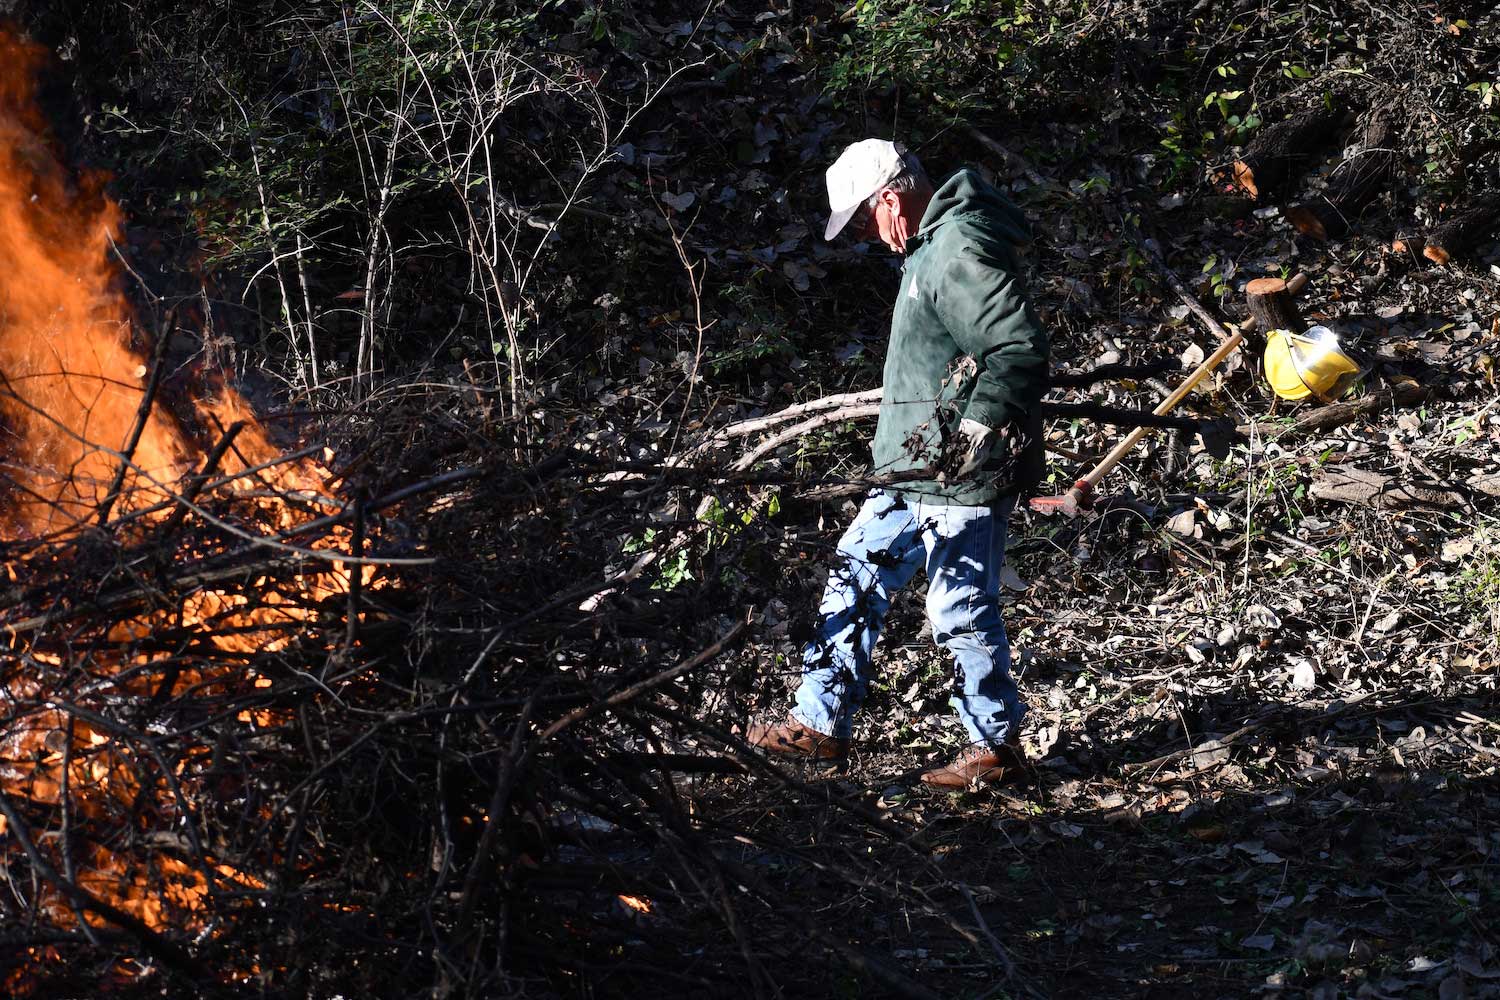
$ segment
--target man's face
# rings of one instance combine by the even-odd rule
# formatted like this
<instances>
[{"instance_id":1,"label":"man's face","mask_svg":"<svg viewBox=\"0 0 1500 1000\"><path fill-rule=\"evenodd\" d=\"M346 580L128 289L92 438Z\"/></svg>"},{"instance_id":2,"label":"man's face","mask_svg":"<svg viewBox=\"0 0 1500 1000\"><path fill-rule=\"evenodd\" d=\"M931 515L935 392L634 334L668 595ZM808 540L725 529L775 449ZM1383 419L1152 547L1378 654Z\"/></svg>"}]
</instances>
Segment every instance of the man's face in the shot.
<instances>
[{"instance_id":1,"label":"man's face","mask_svg":"<svg viewBox=\"0 0 1500 1000\"><path fill-rule=\"evenodd\" d=\"M855 242L878 240L886 245L893 253L904 253L905 235L897 231L897 223L901 216L901 202L899 193L887 188L877 193L875 209L864 208L848 223L847 230Z\"/></svg>"},{"instance_id":2,"label":"man's face","mask_svg":"<svg viewBox=\"0 0 1500 1000\"><path fill-rule=\"evenodd\" d=\"M866 242L875 238L878 234L877 224L875 218L875 213L865 204L847 224L845 232L852 243Z\"/></svg>"}]
</instances>

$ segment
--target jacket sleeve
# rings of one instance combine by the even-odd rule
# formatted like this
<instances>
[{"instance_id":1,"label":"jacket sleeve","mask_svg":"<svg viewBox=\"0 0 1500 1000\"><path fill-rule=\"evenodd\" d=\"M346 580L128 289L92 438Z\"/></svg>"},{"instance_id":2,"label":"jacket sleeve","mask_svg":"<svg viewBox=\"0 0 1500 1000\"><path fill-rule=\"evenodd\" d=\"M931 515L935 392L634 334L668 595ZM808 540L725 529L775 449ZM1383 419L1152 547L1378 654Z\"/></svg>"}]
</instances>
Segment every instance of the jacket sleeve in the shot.
<instances>
[{"instance_id":1,"label":"jacket sleeve","mask_svg":"<svg viewBox=\"0 0 1500 1000\"><path fill-rule=\"evenodd\" d=\"M993 427L1024 421L1033 413L1046 389L1050 346L1027 296L1010 249L980 242L968 242L948 260L934 298L936 311L959 348L977 361L977 382L962 417Z\"/></svg>"}]
</instances>

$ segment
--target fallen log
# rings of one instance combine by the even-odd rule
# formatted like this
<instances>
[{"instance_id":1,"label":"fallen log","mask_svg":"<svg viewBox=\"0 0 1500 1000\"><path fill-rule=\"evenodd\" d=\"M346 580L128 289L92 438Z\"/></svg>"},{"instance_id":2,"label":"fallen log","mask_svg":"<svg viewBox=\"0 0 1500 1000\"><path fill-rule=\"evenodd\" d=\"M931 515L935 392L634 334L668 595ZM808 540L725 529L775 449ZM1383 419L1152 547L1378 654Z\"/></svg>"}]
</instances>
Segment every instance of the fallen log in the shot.
<instances>
[{"instance_id":1,"label":"fallen log","mask_svg":"<svg viewBox=\"0 0 1500 1000\"><path fill-rule=\"evenodd\" d=\"M1194 432L1199 430L1201 422L1195 419L1164 416L1140 410L1115 407L1090 402L1078 403L1041 402L1040 407L1042 418L1062 417L1092 419L1117 426L1162 428ZM737 472L745 471L782 446L830 423L877 417L880 411L879 402L841 407L820 413L776 433L736 460L730 470Z\"/></svg>"},{"instance_id":2,"label":"fallen log","mask_svg":"<svg viewBox=\"0 0 1500 1000\"><path fill-rule=\"evenodd\" d=\"M1455 257L1461 257L1479 244L1494 237L1500 220L1500 194L1489 194L1480 197L1471 204L1452 214L1427 235L1423 256L1437 264L1447 264Z\"/></svg>"},{"instance_id":3,"label":"fallen log","mask_svg":"<svg viewBox=\"0 0 1500 1000\"><path fill-rule=\"evenodd\" d=\"M1306 435L1325 432L1389 408L1415 405L1430 398L1434 389L1411 382L1403 382L1391 388L1383 389L1356 400L1332 404L1316 409L1289 426L1274 422L1263 421L1237 427L1238 432L1244 434L1254 433L1279 442Z\"/></svg>"},{"instance_id":4,"label":"fallen log","mask_svg":"<svg viewBox=\"0 0 1500 1000\"><path fill-rule=\"evenodd\" d=\"M1321 241L1345 235L1363 210L1394 179L1397 163L1395 130L1388 112L1377 112L1370 120L1361 139L1360 150L1340 163L1331 174L1328 186L1322 197L1295 205L1285 211L1285 216L1298 231Z\"/></svg>"},{"instance_id":5,"label":"fallen log","mask_svg":"<svg viewBox=\"0 0 1500 1000\"><path fill-rule=\"evenodd\" d=\"M1258 199L1278 187L1291 176L1294 170L1335 137L1345 112L1341 101L1336 96L1332 102L1317 105L1291 117L1263 128L1245 149L1241 157L1234 162L1231 173L1233 185L1244 191L1253 199Z\"/></svg>"},{"instance_id":6,"label":"fallen log","mask_svg":"<svg viewBox=\"0 0 1500 1000\"><path fill-rule=\"evenodd\" d=\"M1460 494L1439 484L1429 484L1343 465L1324 466L1311 484L1309 492L1314 498L1386 509L1393 509L1419 506L1449 508L1463 505L1466 499Z\"/></svg>"},{"instance_id":7,"label":"fallen log","mask_svg":"<svg viewBox=\"0 0 1500 1000\"><path fill-rule=\"evenodd\" d=\"M1477 474L1468 480L1466 484L1469 488L1490 496L1500 497L1500 473Z\"/></svg>"}]
</instances>

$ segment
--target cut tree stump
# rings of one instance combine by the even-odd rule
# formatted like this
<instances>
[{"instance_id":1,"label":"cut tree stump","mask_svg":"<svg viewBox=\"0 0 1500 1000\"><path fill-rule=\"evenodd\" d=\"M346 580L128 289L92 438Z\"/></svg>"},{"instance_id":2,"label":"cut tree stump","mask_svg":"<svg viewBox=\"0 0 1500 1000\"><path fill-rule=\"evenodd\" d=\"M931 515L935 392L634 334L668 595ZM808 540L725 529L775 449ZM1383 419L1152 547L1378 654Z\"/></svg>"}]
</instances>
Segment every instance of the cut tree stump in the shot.
<instances>
[{"instance_id":1,"label":"cut tree stump","mask_svg":"<svg viewBox=\"0 0 1500 1000\"><path fill-rule=\"evenodd\" d=\"M1300 232L1322 241L1343 236L1362 211L1394 179L1397 163L1396 134L1389 112L1377 112L1368 123L1362 137L1360 151L1342 161L1330 176L1328 187L1322 197L1293 206L1285 211L1286 218Z\"/></svg>"},{"instance_id":2,"label":"cut tree stump","mask_svg":"<svg viewBox=\"0 0 1500 1000\"><path fill-rule=\"evenodd\" d=\"M1252 198L1259 199L1282 184L1309 156L1332 141L1345 114L1342 103L1335 97L1330 106L1321 103L1294 116L1263 128L1245 149L1241 158L1235 161L1232 170L1232 182Z\"/></svg>"},{"instance_id":3,"label":"cut tree stump","mask_svg":"<svg viewBox=\"0 0 1500 1000\"><path fill-rule=\"evenodd\" d=\"M1455 257L1461 257L1477 245L1494 237L1500 220L1500 195L1489 194L1476 199L1473 203L1451 215L1428 234L1423 255L1435 263L1446 264Z\"/></svg>"},{"instance_id":4,"label":"cut tree stump","mask_svg":"<svg viewBox=\"0 0 1500 1000\"><path fill-rule=\"evenodd\" d=\"M1264 333L1277 329L1283 329L1295 333L1302 333L1307 327L1294 300L1294 295L1306 281L1305 275L1299 275L1292 280L1296 287L1281 278L1267 277L1253 280L1246 285L1247 306L1258 330Z\"/></svg>"}]
</instances>

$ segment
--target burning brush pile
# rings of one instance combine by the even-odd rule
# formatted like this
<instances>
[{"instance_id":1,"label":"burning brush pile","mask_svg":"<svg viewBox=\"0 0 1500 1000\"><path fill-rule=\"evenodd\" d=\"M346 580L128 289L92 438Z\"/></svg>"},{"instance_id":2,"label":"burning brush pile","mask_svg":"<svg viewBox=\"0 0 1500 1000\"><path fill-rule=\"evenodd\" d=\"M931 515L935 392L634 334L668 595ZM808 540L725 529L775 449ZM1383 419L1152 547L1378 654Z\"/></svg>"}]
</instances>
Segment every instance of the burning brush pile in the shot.
<instances>
[{"instance_id":1,"label":"burning brush pile","mask_svg":"<svg viewBox=\"0 0 1500 1000\"><path fill-rule=\"evenodd\" d=\"M350 554L362 550L363 514L336 498L313 450L284 455L236 391L202 372L176 372L171 312L150 337L126 297L113 250L122 219L95 176L73 177L62 166L30 94L38 54L25 43L0 37L0 409L0 524L6 578L0 598L4 708L0 710L0 846L9 882L0 913L13 944L0 957L8 994L32 992L66 968L92 989L138 982L155 962L184 972L198 966L185 945L212 937L235 911L263 903L267 866L296 864L297 848L265 833L276 820L255 755L296 719L272 676L296 659L315 668L306 685L347 686L361 591L375 584L373 567ZM78 966L68 950L85 945L103 957L120 941L135 958ZM216 971L209 980L253 976L257 963L248 959Z\"/></svg>"}]
</instances>

